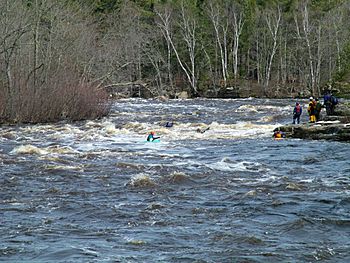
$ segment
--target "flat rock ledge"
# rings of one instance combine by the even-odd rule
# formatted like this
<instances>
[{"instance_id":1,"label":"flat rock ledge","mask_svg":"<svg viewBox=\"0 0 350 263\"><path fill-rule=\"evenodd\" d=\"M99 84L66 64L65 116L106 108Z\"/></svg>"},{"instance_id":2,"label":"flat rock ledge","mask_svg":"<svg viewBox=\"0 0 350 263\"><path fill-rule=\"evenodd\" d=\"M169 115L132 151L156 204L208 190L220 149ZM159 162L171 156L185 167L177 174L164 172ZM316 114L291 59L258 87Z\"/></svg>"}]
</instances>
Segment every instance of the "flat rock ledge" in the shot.
<instances>
[{"instance_id":1,"label":"flat rock ledge","mask_svg":"<svg viewBox=\"0 0 350 263\"><path fill-rule=\"evenodd\" d=\"M320 123L312 124L288 125L280 127L281 131L285 132L287 138L295 138L317 140L326 140L343 141L350 142L350 123L346 124L337 123L331 122L318 122Z\"/></svg>"},{"instance_id":2,"label":"flat rock ledge","mask_svg":"<svg viewBox=\"0 0 350 263\"><path fill-rule=\"evenodd\" d=\"M282 126L275 129L275 130L279 129L284 132L287 138L295 138L315 140L329 140L346 142L350 142L350 115L348 115L348 109L341 108L334 116L325 116L322 121L315 123L306 123L295 125L291 124Z\"/></svg>"}]
</instances>

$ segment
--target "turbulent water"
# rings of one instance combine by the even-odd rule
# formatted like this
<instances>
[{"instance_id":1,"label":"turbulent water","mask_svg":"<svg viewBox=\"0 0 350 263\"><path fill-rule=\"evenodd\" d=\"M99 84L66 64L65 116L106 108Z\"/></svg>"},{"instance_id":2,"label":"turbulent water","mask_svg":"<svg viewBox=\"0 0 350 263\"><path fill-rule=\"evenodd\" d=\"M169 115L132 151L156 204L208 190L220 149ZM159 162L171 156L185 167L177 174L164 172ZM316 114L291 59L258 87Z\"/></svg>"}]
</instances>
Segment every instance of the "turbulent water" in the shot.
<instances>
[{"instance_id":1,"label":"turbulent water","mask_svg":"<svg viewBox=\"0 0 350 263\"><path fill-rule=\"evenodd\" d=\"M109 117L102 120L44 125L0 127L0 261L13 262L350 262L350 146L345 143L288 139L276 141L271 138L273 129L279 125L291 122L293 101L244 99L240 100L198 100L160 102L155 100L124 100L116 102ZM148 143L144 139L152 129L162 138L160 143ZM175 125L170 128L163 127L168 120ZM303 122L308 121L304 112Z\"/></svg>"}]
</instances>

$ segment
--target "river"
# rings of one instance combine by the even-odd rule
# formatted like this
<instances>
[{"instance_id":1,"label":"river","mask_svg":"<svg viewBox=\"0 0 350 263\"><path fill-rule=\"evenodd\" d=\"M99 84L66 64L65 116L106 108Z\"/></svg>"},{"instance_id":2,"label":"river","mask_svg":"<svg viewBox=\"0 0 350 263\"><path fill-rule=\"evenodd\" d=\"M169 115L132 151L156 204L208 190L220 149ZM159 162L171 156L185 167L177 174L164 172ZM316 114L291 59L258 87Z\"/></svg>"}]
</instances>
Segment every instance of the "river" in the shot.
<instances>
[{"instance_id":1,"label":"river","mask_svg":"<svg viewBox=\"0 0 350 263\"><path fill-rule=\"evenodd\" d=\"M347 143L293 139L273 140L271 136L274 127L291 122L294 101L253 99L217 100L204 99L163 101L136 99L125 99L115 103L109 116L100 120L38 125L4 126L0 128L0 261L9 262L214 262L350 262L350 147ZM161 137L160 143L148 143L144 139L152 129ZM302 122L307 122L305 100ZM167 121L175 122L172 128L163 127ZM202 133L196 131L208 129Z\"/></svg>"}]
</instances>

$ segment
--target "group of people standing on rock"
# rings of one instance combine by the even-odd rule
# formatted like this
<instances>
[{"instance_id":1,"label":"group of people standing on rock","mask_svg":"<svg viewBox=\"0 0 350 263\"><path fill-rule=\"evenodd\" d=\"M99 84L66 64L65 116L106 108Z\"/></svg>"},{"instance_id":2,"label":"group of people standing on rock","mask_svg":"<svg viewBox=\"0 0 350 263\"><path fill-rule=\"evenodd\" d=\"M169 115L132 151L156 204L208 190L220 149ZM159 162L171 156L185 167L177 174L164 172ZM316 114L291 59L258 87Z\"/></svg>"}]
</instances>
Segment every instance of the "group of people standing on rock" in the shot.
<instances>
[{"instance_id":1,"label":"group of people standing on rock","mask_svg":"<svg viewBox=\"0 0 350 263\"><path fill-rule=\"evenodd\" d=\"M322 108L326 108L326 111L327 115L333 115L334 113L335 106L338 104L338 100L335 96L330 93L332 92L326 92L323 98L324 99L324 103L322 104L317 97L315 100L312 96L311 98L310 96L308 105L307 110L309 117L309 123L314 123L319 121L320 120L321 112ZM302 114L303 110L301 104L297 101L293 110L293 124L300 124L300 118ZM274 130L273 138L278 139L282 139L286 137L285 133L279 128L278 128Z\"/></svg>"},{"instance_id":2,"label":"group of people standing on rock","mask_svg":"<svg viewBox=\"0 0 350 263\"><path fill-rule=\"evenodd\" d=\"M324 101L323 106L317 97L315 100L313 97L310 97L307 110L309 115L309 122L312 123L318 122L320 119L320 115L322 108L326 107L326 111L327 115L333 115L335 107L338 103L338 99L333 95L329 92L327 92L324 96ZM296 102L296 104L293 111L293 124L299 124L300 122L300 117L302 113L302 107L299 102Z\"/></svg>"}]
</instances>

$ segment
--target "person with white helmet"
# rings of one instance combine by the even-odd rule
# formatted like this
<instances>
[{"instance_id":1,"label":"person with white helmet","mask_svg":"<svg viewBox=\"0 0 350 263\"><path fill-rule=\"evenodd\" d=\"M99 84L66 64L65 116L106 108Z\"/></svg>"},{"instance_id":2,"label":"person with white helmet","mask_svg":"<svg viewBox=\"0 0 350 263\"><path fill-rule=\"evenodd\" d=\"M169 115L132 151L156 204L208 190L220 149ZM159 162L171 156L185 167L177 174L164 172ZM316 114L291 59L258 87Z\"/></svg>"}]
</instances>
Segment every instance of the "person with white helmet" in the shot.
<instances>
[{"instance_id":1,"label":"person with white helmet","mask_svg":"<svg viewBox=\"0 0 350 263\"><path fill-rule=\"evenodd\" d=\"M316 115L315 117L316 111L316 104L313 98L314 97L310 97L308 107L309 121L311 123L315 123L316 119Z\"/></svg>"}]
</instances>

